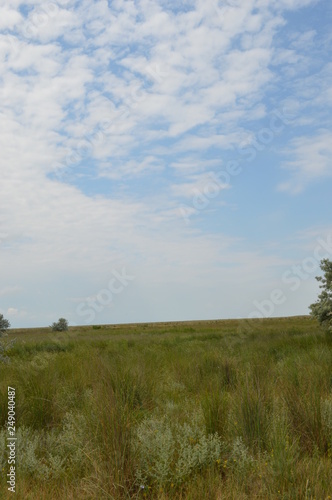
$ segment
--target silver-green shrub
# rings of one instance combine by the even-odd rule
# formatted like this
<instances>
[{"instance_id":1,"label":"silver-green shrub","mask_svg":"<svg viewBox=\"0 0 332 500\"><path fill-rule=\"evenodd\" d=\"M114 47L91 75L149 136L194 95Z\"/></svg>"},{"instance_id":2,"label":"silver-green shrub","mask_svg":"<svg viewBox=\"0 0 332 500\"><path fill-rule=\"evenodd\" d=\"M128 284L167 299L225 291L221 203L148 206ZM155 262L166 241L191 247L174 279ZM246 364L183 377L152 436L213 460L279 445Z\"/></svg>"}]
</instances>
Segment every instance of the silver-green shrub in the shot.
<instances>
[{"instance_id":1,"label":"silver-green shrub","mask_svg":"<svg viewBox=\"0 0 332 500\"><path fill-rule=\"evenodd\" d=\"M196 413L190 417L190 422L180 423L172 422L167 416L160 418L153 417L145 420L137 427L133 447L139 464L135 475L142 486L151 485L157 485L161 487L166 487L172 484L179 484L185 481L188 477L220 460L222 447L221 438L216 434L206 435L204 421L201 413Z\"/></svg>"},{"instance_id":2,"label":"silver-green shrub","mask_svg":"<svg viewBox=\"0 0 332 500\"><path fill-rule=\"evenodd\" d=\"M87 432L87 424L84 416L80 414L67 413L64 418L63 424L60 431L55 429L47 431L42 431L22 426L16 430L16 442L17 470L21 477L32 477L39 480L57 479L62 476L70 469L74 474L78 474L85 466L86 457L84 450L88 443L86 438ZM2 468L6 468L7 458L6 442L7 434L7 429L0 430L0 464Z\"/></svg>"},{"instance_id":3,"label":"silver-green shrub","mask_svg":"<svg viewBox=\"0 0 332 500\"><path fill-rule=\"evenodd\" d=\"M229 458L229 465L234 468L236 468L239 472L243 474L250 471L254 467L255 463L254 459L250 453L248 447L244 443L242 437L236 437L233 442Z\"/></svg>"},{"instance_id":4,"label":"silver-green shrub","mask_svg":"<svg viewBox=\"0 0 332 500\"><path fill-rule=\"evenodd\" d=\"M81 414L77 414L70 412L65 415L62 432L60 434L57 441L58 441L57 449L61 456L67 457L67 463L71 468L80 466L85 459L84 450L87 444L86 435L87 437L87 425L85 417Z\"/></svg>"}]
</instances>

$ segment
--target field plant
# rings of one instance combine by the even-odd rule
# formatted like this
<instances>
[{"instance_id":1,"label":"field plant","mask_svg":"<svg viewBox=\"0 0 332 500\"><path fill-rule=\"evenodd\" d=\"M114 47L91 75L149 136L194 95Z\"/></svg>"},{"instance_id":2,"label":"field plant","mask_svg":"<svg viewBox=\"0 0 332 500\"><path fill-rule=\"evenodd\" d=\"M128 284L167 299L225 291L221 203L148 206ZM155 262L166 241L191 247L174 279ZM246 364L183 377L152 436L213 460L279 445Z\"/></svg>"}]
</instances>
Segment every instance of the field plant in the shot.
<instances>
[{"instance_id":1,"label":"field plant","mask_svg":"<svg viewBox=\"0 0 332 500\"><path fill-rule=\"evenodd\" d=\"M332 497L332 356L330 340L316 322L308 317L264 319L239 336L239 321L215 321L134 325L99 325L95 327L72 327L62 340L54 340L49 329L9 331L8 339L18 338L7 352L10 364L0 363L0 499L12 498L5 481L8 470L6 441L7 386L16 388L17 486L16 496L19 500L64 499L229 499L328 500Z\"/></svg>"},{"instance_id":2,"label":"field plant","mask_svg":"<svg viewBox=\"0 0 332 500\"><path fill-rule=\"evenodd\" d=\"M191 476L200 472L204 469L221 461L222 447L221 437L216 433L206 434L204 422L201 413L188 414L188 421L183 423L174 422L167 414L160 418L153 418L145 419L137 428L133 443L134 451L138 458L138 467L136 474L139 483L143 486L158 487L164 490L169 490L189 480Z\"/></svg>"},{"instance_id":3,"label":"field plant","mask_svg":"<svg viewBox=\"0 0 332 500\"><path fill-rule=\"evenodd\" d=\"M56 322L53 322L51 326L52 331L63 332L63 331L67 331L69 327L68 325L68 321L64 318L58 318L60 319Z\"/></svg>"},{"instance_id":4,"label":"field plant","mask_svg":"<svg viewBox=\"0 0 332 500\"><path fill-rule=\"evenodd\" d=\"M8 336L7 331L10 326L10 322L1 314L0 315L0 363L8 363L10 359L6 355L7 351L9 351L12 347L15 342L15 339L11 339L9 342L4 339Z\"/></svg>"}]
</instances>

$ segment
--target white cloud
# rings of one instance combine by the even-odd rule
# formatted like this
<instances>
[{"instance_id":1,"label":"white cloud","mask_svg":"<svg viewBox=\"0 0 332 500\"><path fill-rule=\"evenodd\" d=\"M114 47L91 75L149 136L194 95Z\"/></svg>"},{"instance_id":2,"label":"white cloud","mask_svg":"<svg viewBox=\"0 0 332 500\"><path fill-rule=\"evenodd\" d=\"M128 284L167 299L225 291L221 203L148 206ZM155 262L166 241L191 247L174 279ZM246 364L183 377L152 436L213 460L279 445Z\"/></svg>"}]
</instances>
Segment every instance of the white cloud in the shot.
<instances>
[{"instance_id":1,"label":"white cloud","mask_svg":"<svg viewBox=\"0 0 332 500\"><path fill-rule=\"evenodd\" d=\"M1 7L0 8L0 30L7 29L11 29L18 23L22 20L22 17L19 12L18 12L14 9L12 9L7 6L3 6Z\"/></svg>"},{"instance_id":2,"label":"white cloud","mask_svg":"<svg viewBox=\"0 0 332 500\"><path fill-rule=\"evenodd\" d=\"M14 308L8 308L7 313L10 316L17 316L19 313L18 309Z\"/></svg>"},{"instance_id":3,"label":"white cloud","mask_svg":"<svg viewBox=\"0 0 332 500\"><path fill-rule=\"evenodd\" d=\"M287 152L287 156L292 156L294 159L284 163L283 167L291 171L291 179L280 185L279 189L285 191L289 191L293 193L297 193L303 190L310 182L326 177L332 176L332 135L330 131L323 130L313 137L299 137L291 141L290 148Z\"/></svg>"},{"instance_id":4,"label":"white cloud","mask_svg":"<svg viewBox=\"0 0 332 500\"><path fill-rule=\"evenodd\" d=\"M188 198L192 198L197 195L203 195L206 193L214 197L218 195L222 190L226 189L230 186L221 181L211 172L207 172L199 175L192 175L187 179L191 182L182 183L173 185L171 188L175 196Z\"/></svg>"},{"instance_id":5,"label":"white cloud","mask_svg":"<svg viewBox=\"0 0 332 500\"><path fill-rule=\"evenodd\" d=\"M20 287L16 286L11 286L13 287L7 287L0 289L0 297L2 297L15 294L21 291L22 290Z\"/></svg>"},{"instance_id":6,"label":"white cloud","mask_svg":"<svg viewBox=\"0 0 332 500\"><path fill-rule=\"evenodd\" d=\"M100 166L99 175L102 177L112 179L122 179L128 177L134 177L138 176L147 172L159 172L163 169L163 165L161 161L153 156L149 156L145 157L142 161L132 160L127 161L125 158L121 159L121 157L115 164L109 163L102 163Z\"/></svg>"}]
</instances>

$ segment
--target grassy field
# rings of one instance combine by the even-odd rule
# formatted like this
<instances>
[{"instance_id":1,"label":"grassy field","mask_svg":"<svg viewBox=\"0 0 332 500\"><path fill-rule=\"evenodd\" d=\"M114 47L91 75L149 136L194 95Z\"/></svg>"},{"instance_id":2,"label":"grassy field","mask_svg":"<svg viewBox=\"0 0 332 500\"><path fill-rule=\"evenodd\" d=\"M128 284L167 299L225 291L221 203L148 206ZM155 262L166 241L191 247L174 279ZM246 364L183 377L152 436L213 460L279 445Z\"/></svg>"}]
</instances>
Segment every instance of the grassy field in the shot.
<instances>
[{"instance_id":1,"label":"grassy field","mask_svg":"<svg viewBox=\"0 0 332 500\"><path fill-rule=\"evenodd\" d=\"M74 327L60 337L54 336L49 329L11 330L9 336L18 339L10 352L11 364L0 364L0 456L2 471L0 489L0 498L37 499L226 499L332 499L332 344L315 322L306 317L263 319L255 324L237 320L82 327ZM16 495L7 491L6 476L8 468L6 450L7 386L16 388L16 466Z\"/></svg>"}]
</instances>

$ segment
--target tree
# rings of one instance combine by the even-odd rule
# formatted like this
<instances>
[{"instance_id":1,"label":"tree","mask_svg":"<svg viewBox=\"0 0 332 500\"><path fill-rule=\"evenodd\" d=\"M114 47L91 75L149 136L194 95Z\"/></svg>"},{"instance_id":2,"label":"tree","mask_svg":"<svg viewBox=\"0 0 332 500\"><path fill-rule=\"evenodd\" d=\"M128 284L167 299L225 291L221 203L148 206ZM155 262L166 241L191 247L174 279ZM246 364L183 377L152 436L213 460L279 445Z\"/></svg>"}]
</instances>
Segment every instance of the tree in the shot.
<instances>
[{"instance_id":1,"label":"tree","mask_svg":"<svg viewBox=\"0 0 332 500\"><path fill-rule=\"evenodd\" d=\"M60 331L60 332L69 330L68 329L68 321L64 318L59 318L58 322L55 322L51 325L52 331Z\"/></svg>"},{"instance_id":2,"label":"tree","mask_svg":"<svg viewBox=\"0 0 332 500\"><path fill-rule=\"evenodd\" d=\"M320 287L322 290L320 294L316 303L310 305L310 311L311 316L317 319L320 323L322 325L327 328L328 332L332 334L332 261L324 258L321 262L320 267L324 274L323 276L316 277L317 281L321 282Z\"/></svg>"},{"instance_id":3,"label":"tree","mask_svg":"<svg viewBox=\"0 0 332 500\"><path fill-rule=\"evenodd\" d=\"M11 342L8 343L5 341L1 339L2 336L3 338L6 334L7 329L10 327L10 323L7 319L6 320L2 314L0 314L0 362L9 362L9 358L3 354L11 348L14 342L14 338Z\"/></svg>"},{"instance_id":4,"label":"tree","mask_svg":"<svg viewBox=\"0 0 332 500\"><path fill-rule=\"evenodd\" d=\"M4 318L3 314L0 314L0 337L4 336L4 335L9 327L10 327L10 322L6 319Z\"/></svg>"}]
</instances>

